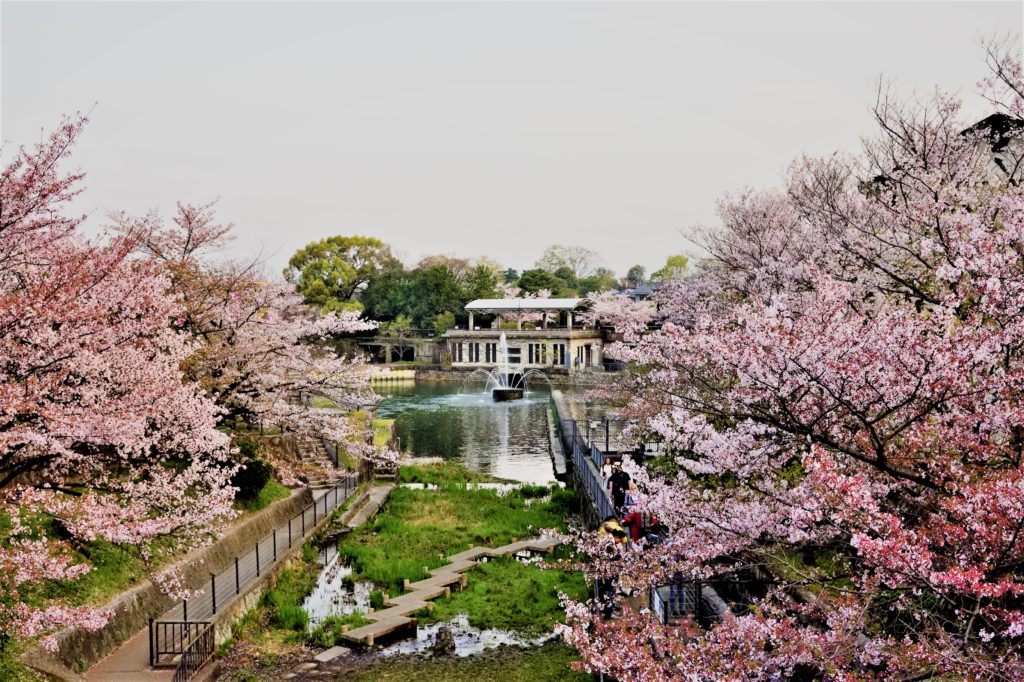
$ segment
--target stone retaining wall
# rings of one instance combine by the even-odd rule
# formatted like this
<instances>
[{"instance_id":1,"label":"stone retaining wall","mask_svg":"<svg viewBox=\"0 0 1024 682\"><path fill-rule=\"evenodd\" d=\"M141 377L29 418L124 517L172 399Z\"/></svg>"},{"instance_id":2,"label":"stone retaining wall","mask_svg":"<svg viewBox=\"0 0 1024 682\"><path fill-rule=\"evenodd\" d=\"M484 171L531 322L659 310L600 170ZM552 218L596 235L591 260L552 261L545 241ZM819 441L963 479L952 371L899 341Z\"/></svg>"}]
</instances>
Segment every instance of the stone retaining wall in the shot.
<instances>
[{"instance_id":1,"label":"stone retaining wall","mask_svg":"<svg viewBox=\"0 0 1024 682\"><path fill-rule=\"evenodd\" d=\"M85 670L147 626L149 618L157 618L177 601L163 594L149 580L121 594L106 607L114 612L106 626L95 632L75 630L64 636L55 655L59 662L74 670ZM229 526L222 537L211 545L193 551L180 561L186 585L205 585L211 571L219 570L250 549L257 540L298 513L313 500L309 489L303 489Z\"/></svg>"}]
</instances>

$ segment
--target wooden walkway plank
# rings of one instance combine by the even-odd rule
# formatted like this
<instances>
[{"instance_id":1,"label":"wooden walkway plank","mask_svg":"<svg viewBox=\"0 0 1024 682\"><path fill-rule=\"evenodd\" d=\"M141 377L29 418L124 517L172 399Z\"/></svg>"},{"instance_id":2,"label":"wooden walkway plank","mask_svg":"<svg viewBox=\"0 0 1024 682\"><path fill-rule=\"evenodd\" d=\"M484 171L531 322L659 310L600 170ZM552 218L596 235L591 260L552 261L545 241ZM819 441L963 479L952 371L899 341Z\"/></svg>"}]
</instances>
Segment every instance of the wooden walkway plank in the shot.
<instances>
[{"instance_id":1,"label":"wooden walkway plank","mask_svg":"<svg viewBox=\"0 0 1024 682\"><path fill-rule=\"evenodd\" d=\"M461 560L429 571L432 576L438 576L443 574L460 573L470 570L478 564L478 561L468 560Z\"/></svg>"},{"instance_id":2,"label":"wooden walkway plank","mask_svg":"<svg viewBox=\"0 0 1024 682\"><path fill-rule=\"evenodd\" d=\"M550 538L534 538L513 542L497 548L473 547L448 557L450 563L429 571L431 577L405 585L409 592L397 597L385 599L386 608L366 614L366 618L373 622L343 633L343 637L350 641L359 642L372 646L377 639L416 622L407 615L433 606L431 599L450 595L450 586L465 583L465 573L477 565L480 559L519 553L524 551L549 552L560 543Z\"/></svg>"}]
</instances>

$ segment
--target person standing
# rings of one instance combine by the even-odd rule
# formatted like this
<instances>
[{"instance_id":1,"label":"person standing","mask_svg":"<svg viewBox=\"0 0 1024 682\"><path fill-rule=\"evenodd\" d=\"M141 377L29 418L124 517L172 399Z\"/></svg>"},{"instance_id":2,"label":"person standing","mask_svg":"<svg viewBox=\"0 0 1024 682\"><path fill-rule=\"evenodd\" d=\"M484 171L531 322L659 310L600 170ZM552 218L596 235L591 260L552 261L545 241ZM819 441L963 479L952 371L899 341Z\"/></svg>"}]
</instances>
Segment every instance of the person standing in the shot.
<instances>
[{"instance_id":1,"label":"person standing","mask_svg":"<svg viewBox=\"0 0 1024 682\"><path fill-rule=\"evenodd\" d=\"M605 457L604 462L601 469L602 473L603 481L605 487L608 488L610 478L612 474L613 470L612 461L610 457Z\"/></svg>"},{"instance_id":2,"label":"person standing","mask_svg":"<svg viewBox=\"0 0 1024 682\"><path fill-rule=\"evenodd\" d=\"M615 462L613 466L613 471L610 477L609 487L610 487L613 504L616 510L621 510L625 503L626 492L631 480L629 474L622 470L620 462Z\"/></svg>"}]
</instances>

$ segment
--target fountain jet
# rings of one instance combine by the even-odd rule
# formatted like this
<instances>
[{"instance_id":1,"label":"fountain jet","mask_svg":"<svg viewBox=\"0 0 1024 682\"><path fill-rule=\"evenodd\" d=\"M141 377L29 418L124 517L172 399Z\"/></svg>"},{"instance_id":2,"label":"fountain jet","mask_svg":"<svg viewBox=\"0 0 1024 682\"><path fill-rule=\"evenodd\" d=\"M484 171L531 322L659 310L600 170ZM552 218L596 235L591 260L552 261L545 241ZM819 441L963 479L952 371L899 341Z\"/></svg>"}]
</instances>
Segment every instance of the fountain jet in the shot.
<instances>
[{"instance_id":1,"label":"fountain jet","mask_svg":"<svg viewBox=\"0 0 1024 682\"><path fill-rule=\"evenodd\" d=\"M525 389L525 378L521 372L511 372L509 368L507 342L505 333L502 333L499 338L498 349L498 366L494 371L492 379L495 383L491 388L492 398L496 401L509 401L523 398Z\"/></svg>"}]
</instances>

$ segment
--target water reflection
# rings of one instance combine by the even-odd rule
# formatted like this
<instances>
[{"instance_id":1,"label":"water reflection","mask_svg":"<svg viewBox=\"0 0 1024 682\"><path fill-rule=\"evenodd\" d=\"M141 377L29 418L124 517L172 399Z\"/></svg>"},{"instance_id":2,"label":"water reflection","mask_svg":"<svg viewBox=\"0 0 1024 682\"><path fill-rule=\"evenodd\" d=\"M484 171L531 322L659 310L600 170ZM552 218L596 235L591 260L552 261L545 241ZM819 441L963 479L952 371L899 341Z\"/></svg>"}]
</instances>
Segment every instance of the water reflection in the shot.
<instances>
[{"instance_id":1,"label":"water reflection","mask_svg":"<svg viewBox=\"0 0 1024 682\"><path fill-rule=\"evenodd\" d=\"M445 626L451 631L455 645L455 656L462 657L473 655L503 645L526 647L538 646L558 638L552 632L538 637L525 636L512 631L495 629L479 629L469 625L466 614L460 614L447 621L418 627L416 637L397 641L384 647L379 653L384 656L427 652L434 643L438 630Z\"/></svg>"},{"instance_id":2,"label":"water reflection","mask_svg":"<svg viewBox=\"0 0 1024 682\"><path fill-rule=\"evenodd\" d=\"M504 478L535 483L547 483L555 480L549 449L547 413L550 393L545 389L531 389L522 400L495 403L487 392L470 384L466 389L467 393L459 393L460 385L454 382L438 382L385 386L378 390L387 397L378 404L380 416L396 419L396 433L400 439L402 451L418 457L440 457L462 463L472 470Z\"/></svg>"},{"instance_id":3,"label":"water reflection","mask_svg":"<svg viewBox=\"0 0 1024 682\"><path fill-rule=\"evenodd\" d=\"M370 605L369 593L374 588L372 583L365 581L351 581L352 568L340 560L336 545L321 550L318 560L323 567L318 577L316 586L303 602L302 607L308 614L310 622L310 629L331 615L344 615L356 612L365 614Z\"/></svg>"}]
</instances>

